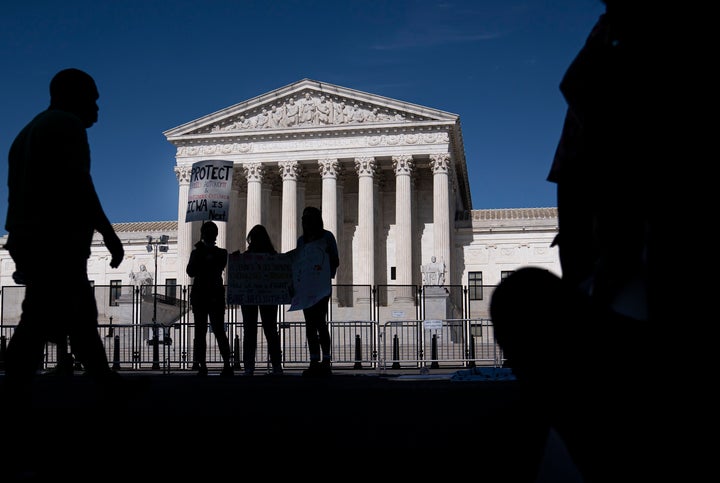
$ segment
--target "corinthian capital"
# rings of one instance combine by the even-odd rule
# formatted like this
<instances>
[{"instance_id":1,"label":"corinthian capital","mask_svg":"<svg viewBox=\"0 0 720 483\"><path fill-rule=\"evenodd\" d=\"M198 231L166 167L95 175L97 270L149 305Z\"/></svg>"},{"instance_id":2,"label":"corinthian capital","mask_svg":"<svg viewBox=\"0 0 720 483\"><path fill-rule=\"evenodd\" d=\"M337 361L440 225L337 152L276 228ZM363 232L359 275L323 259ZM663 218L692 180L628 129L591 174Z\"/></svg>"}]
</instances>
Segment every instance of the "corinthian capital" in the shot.
<instances>
[{"instance_id":1,"label":"corinthian capital","mask_svg":"<svg viewBox=\"0 0 720 483\"><path fill-rule=\"evenodd\" d=\"M392 156L393 166L396 175L411 175L414 168L414 164L413 159L411 155L398 155L398 156Z\"/></svg>"},{"instance_id":2,"label":"corinthian capital","mask_svg":"<svg viewBox=\"0 0 720 483\"><path fill-rule=\"evenodd\" d=\"M262 163L248 163L243 165L243 169L245 170L245 176L248 182L253 181L260 182L262 181L265 169Z\"/></svg>"},{"instance_id":3,"label":"corinthian capital","mask_svg":"<svg viewBox=\"0 0 720 483\"><path fill-rule=\"evenodd\" d=\"M372 177L375 173L376 169L375 158L373 157L359 157L355 159L355 168L358 176L368 176Z\"/></svg>"},{"instance_id":4,"label":"corinthian capital","mask_svg":"<svg viewBox=\"0 0 720 483\"><path fill-rule=\"evenodd\" d=\"M296 161L282 161L278 163L279 169L279 173L283 181L286 180L291 180L289 181L297 180L299 172L299 163Z\"/></svg>"},{"instance_id":5,"label":"corinthian capital","mask_svg":"<svg viewBox=\"0 0 720 483\"><path fill-rule=\"evenodd\" d=\"M323 159L318 160L319 170L322 178L337 178L339 174L339 165L338 160L333 158Z\"/></svg>"},{"instance_id":6,"label":"corinthian capital","mask_svg":"<svg viewBox=\"0 0 720 483\"><path fill-rule=\"evenodd\" d=\"M450 153L444 153L442 154L434 154L429 156L431 160L430 165L432 169L433 174L439 174L443 173L448 174L450 167Z\"/></svg>"},{"instance_id":7,"label":"corinthian capital","mask_svg":"<svg viewBox=\"0 0 720 483\"><path fill-rule=\"evenodd\" d=\"M192 166L175 166L174 170L177 179L180 184L187 184L189 183L192 170Z\"/></svg>"}]
</instances>

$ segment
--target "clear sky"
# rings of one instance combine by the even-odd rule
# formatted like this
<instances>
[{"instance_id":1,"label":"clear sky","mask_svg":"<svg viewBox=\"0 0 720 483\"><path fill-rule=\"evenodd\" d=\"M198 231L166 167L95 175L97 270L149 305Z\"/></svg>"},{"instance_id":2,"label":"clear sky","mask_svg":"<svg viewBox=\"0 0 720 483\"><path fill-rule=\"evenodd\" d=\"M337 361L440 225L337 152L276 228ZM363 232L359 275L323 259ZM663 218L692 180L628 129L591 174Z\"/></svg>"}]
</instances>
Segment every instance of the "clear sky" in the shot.
<instances>
[{"instance_id":1,"label":"clear sky","mask_svg":"<svg viewBox=\"0 0 720 483\"><path fill-rule=\"evenodd\" d=\"M543 207L556 206L555 186L545 180L561 130L566 105L557 86L604 7L600 0L202 0L28 0L5 2L0 12L0 144L3 162L0 172L0 234L4 234L7 197L7 154L15 134L49 103L48 82L58 70L69 67L84 69L96 79L100 92L99 122L89 130L95 184L111 223L177 220L177 181L173 172L175 151L162 132L216 111L307 78L450 112L460 116L474 209ZM58 206L48 199L49 213L58 208L71 217L72 206Z\"/></svg>"}]
</instances>

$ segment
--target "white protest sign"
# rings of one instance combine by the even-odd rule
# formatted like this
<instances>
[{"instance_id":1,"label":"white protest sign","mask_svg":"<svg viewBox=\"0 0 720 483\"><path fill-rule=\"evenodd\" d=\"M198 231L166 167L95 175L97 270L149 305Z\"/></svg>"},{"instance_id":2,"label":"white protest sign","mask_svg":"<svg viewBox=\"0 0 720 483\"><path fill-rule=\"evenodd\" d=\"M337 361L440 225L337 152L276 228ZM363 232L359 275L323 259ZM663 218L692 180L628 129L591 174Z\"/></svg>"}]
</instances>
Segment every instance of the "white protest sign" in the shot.
<instances>
[{"instance_id":1,"label":"white protest sign","mask_svg":"<svg viewBox=\"0 0 720 483\"><path fill-rule=\"evenodd\" d=\"M310 307L331 294L332 282L330 271L330 264L327 243L324 237L318 240L304 245L300 248L287 252L293 256L293 292L290 311L304 309Z\"/></svg>"},{"instance_id":2,"label":"white protest sign","mask_svg":"<svg viewBox=\"0 0 720 483\"><path fill-rule=\"evenodd\" d=\"M291 300L290 289L292 282L292 258L289 254L245 253L233 252L228 256L227 276L227 303L241 305L276 305L289 304Z\"/></svg>"},{"instance_id":3,"label":"white protest sign","mask_svg":"<svg viewBox=\"0 0 720 483\"><path fill-rule=\"evenodd\" d=\"M193 163L191 172L185 222L210 220L228 222L228 213L232 184L233 162L221 160L206 160Z\"/></svg>"}]
</instances>

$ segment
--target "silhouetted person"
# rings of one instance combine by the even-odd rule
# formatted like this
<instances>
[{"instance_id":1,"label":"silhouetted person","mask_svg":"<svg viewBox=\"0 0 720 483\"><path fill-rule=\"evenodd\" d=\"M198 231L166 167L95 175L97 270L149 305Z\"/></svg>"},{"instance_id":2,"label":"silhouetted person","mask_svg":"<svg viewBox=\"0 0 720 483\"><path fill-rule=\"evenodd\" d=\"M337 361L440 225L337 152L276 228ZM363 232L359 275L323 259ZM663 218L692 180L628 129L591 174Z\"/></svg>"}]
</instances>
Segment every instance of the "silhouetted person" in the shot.
<instances>
[{"instance_id":1,"label":"silhouetted person","mask_svg":"<svg viewBox=\"0 0 720 483\"><path fill-rule=\"evenodd\" d=\"M331 292L330 280L328 280L327 295L311 306L303 310L306 327L306 334L310 359L310 366L303 372L303 376L325 376L331 374L331 340L327 320L328 304ZM306 245L316 242L325 243L324 249L328 257L330 269L330 279L334 278L339 266L339 256L337 244L335 237L330 231L324 229L324 225L320 209L313 207L306 207L303 212L302 219L302 225L303 233L297 241L297 249L301 249Z\"/></svg>"},{"instance_id":2,"label":"silhouetted person","mask_svg":"<svg viewBox=\"0 0 720 483\"><path fill-rule=\"evenodd\" d=\"M518 380L526 386L546 412L548 422L562 438L585 481L648 481L656 479L650 475L664 464L658 453L663 417L654 421L649 410L664 398L657 383L661 328L668 320L663 311L677 314L679 306L671 294L669 279L663 276L665 252L659 249L667 224L663 207L667 180L658 163L668 137L662 134L672 120L650 86L664 80L665 72L654 63L659 41L668 25L656 23L642 2L605 1L606 11L598 20L583 47L565 73L559 87L569 107L548 180L557 184L559 228L555 242L559 247L562 279L542 269L525 267L501 281L491 300L491 314L496 336Z\"/></svg>"},{"instance_id":3,"label":"silhouetted person","mask_svg":"<svg viewBox=\"0 0 720 483\"><path fill-rule=\"evenodd\" d=\"M195 340L195 359L198 369L198 375L203 376L208 374L206 362L208 319L218 345L224 364L221 376L233 376L234 372L231 362L231 355L228 337L224 327L225 303L225 288L222 274L227 264L228 251L215 245L218 234L218 227L213 221L205 221L201 228L201 240L195 244L186 268L187 275L193 278L190 300L194 318Z\"/></svg>"},{"instance_id":4,"label":"silhouetted person","mask_svg":"<svg viewBox=\"0 0 720 483\"><path fill-rule=\"evenodd\" d=\"M91 175L90 151L86 130L98 121L98 90L92 77L79 69L66 69L57 73L50 82L50 106L30 121L15 138L9 153L8 186L9 190L6 228L9 233L7 247L16 266L15 280L26 286L21 318L8 344L5 363L6 381L10 389L20 391L27 388L43 361L45 344L49 341L63 344L69 336L72 352L90 376L102 381L118 380L118 376L111 371L103 343L98 331L98 313L94 292L87 275L87 262L90 255L93 233L99 231L111 255L110 266L116 269L124 258L124 249L104 211L95 189ZM67 213L58 212L56 207L67 207Z\"/></svg>"},{"instance_id":5,"label":"silhouetted person","mask_svg":"<svg viewBox=\"0 0 720 483\"><path fill-rule=\"evenodd\" d=\"M278 305L254 305L242 304L241 309L243 320L243 362L245 375L253 375L255 367L255 361L257 341L257 333L258 311L261 319L263 330L267 343L272 369L272 375L283 375L280 338L277 325ZM266 228L259 224L253 227L247 235L248 253L258 253L277 254Z\"/></svg>"}]
</instances>

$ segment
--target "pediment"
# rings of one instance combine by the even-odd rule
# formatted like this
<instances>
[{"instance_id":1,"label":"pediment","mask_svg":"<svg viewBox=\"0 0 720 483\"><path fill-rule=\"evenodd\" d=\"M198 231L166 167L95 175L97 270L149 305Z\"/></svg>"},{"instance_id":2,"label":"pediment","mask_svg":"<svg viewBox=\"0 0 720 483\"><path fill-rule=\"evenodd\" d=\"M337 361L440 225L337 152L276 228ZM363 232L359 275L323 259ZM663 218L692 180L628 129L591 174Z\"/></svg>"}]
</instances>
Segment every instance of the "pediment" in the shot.
<instances>
[{"instance_id":1,"label":"pediment","mask_svg":"<svg viewBox=\"0 0 720 483\"><path fill-rule=\"evenodd\" d=\"M303 80L216 112L164 132L169 141L213 135L243 136L290 130L309 131L316 130L395 126L444 124L453 124L459 119L457 115L438 110L309 79Z\"/></svg>"}]
</instances>

